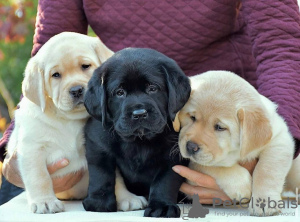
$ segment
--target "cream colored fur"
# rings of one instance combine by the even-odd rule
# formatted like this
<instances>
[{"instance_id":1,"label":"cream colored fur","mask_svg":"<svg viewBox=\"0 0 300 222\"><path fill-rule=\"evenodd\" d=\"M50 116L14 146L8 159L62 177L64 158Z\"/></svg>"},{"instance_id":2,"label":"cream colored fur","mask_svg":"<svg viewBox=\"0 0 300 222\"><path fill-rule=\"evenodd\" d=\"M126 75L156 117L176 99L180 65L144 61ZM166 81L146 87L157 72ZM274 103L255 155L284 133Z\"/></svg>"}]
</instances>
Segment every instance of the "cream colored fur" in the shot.
<instances>
[{"instance_id":1,"label":"cream colored fur","mask_svg":"<svg viewBox=\"0 0 300 222\"><path fill-rule=\"evenodd\" d=\"M20 108L15 111L15 127L7 147L7 153L11 154L17 150L18 163L32 212L39 213L52 213L64 211L63 203L57 199L82 199L87 195L88 181L87 161L85 157L84 136L83 130L88 114L83 104L74 104L69 91L72 86L82 85L85 90L94 70L113 54L99 39L75 33L65 32L52 37L27 64L22 88L24 97L19 104ZM147 203L145 198L136 196L128 192L120 175L117 179L117 195L119 210L130 210L143 208ZM82 169L87 171L80 182L67 191L54 194L51 177L59 177ZM66 158L70 161L68 166L57 171L50 176L46 166L54 163L62 158ZM52 75L57 72L61 74L61 78L53 78ZM83 69L81 65L91 65L87 69Z\"/></svg>"},{"instance_id":2,"label":"cream colored fur","mask_svg":"<svg viewBox=\"0 0 300 222\"><path fill-rule=\"evenodd\" d=\"M217 183L231 199L251 198L251 194L254 201L259 198L266 199L270 198L276 201L281 200L281 194L283 190L286 176L289 189L293 190L300 185L300 176L298 172L300 165L299 157L295 160L291 170L294 148L294 141L283 118L277 112L277 105L258 93L248 82L233 73L225 71L210 71L190 78L192 90L190 99L178 114L174 124L174 129L180 130L179 145L182 156L191 159L190 168L203 172L214 177ZM264 213L254 202L254 208L249 208L253 215L265 216L277 214L279 209L266 208ZM248 161L259 158L252 177L246 169L240 166L239 162ZM200 149L192 155L187 152L186 145L188 141L196 143ZM223 130L216 131L217 125ZM195 121L190 119L195 117Z\"/></svg>"}]
</instances>

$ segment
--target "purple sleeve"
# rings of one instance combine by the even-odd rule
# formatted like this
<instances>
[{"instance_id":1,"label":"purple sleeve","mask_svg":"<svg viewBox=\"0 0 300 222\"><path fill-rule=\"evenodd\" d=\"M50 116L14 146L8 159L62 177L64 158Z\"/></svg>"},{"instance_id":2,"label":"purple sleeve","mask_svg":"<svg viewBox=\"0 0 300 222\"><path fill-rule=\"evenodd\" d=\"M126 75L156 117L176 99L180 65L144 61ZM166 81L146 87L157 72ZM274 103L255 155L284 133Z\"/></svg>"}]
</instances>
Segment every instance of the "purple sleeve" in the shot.
<instances>
[{"instance_id":1,"label":"purple sleeve","mask_svg":"<svg viewBox=\"0 0 300 222\"><path fill-rule=\"evenodd\" d=\"M36 25L34 39L34 45L32 51L32 55L35 55L39 49L48 39L57 34L62 32L67 31L75 32L83 34L87 34L87 29L88 25L86 17L84 11L82 0L62 0L58 1L48 0L40 0L39 2L37 16L36 21Z\"/></svg>"},{"instance_id":2,"label":"purple sleeve","mask_svg":"<svg viewBox=\"0 0 300 222\"><path fill-rule=\"evenodd\" d=\"M46 0L40 0L39 2L37 15L36 20L36 25L34 39L34 43L32 51L32 56L34 56L43 44L49 40L53 36L59 33L66 31L79 32L77 33L87 34L87 21L84 12L82 0L62 0L58 1ZM0 160L2 163L5 155L5 147L14 128L14 120L12 120L11 124L5 132L3 136L0 140Z\"/></svg>"},{"instance_id":3,"label":"purple sleeve","mask_svg":"<svg viewBox=\"0 0 300 222\"><path fill-rule=\"evenodd\" d=\"M299 60L300 52L300 22L299 9L295 0L284 0L280 1L268 0L261 1L255 0L248 0L242 2L245 19L247 23L247 31L251 39L253 47L253 51L257 64L257 68L258 82L257 80L258 91L269 98L274 102L278 104L278 112L286 121L292 134L296 141L296 149L295 156L299 155L300 123L300 64Z\"/></svg>"}]
</instances>

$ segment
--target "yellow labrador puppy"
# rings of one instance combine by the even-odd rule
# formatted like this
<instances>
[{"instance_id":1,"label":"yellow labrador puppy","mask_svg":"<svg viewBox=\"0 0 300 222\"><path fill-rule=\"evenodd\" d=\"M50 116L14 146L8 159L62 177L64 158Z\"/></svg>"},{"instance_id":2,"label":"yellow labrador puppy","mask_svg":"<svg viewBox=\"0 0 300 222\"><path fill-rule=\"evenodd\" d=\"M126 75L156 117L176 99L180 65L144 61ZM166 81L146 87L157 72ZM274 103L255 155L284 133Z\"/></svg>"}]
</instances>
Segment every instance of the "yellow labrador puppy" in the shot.
<instances>
[{"instance_id":1,"label":"yellow labrador puppy","mask_svg":"<svg viewBox=\"0 0 300 222\"><path fill-rule=\"evenodd\" d=\"M277 106L267 98L261 95L246 81L237 75L224 71L210 71L190 78L192 91L190 99L178 114L174 124L175 130L179 131L180 127L179 145L182 156L191 160L190 168L205 173L214 177L217 183L226 193L229 197L238 201L244 198L250 199L252 193L254 203L250 202L249 207L251 214L260 216L277 214L280 210L276 207L263 209L256 205L256 199L280 201L286 176L291 168L294 150L294 141L283 118L276 112ZM260 158L253 174L253 180L247 170L239 165L239 161L248 161L256 158ZM298 176L298 185L300 185Z\"/></svg>"},{"instance_id":2,"label":"yellow labrador puppy","mask_svg":"<svg viewBox=\"0 0 300 222\"><path fill-rule=\"evenodd\" d=\"M32 212L39 213L52 213L64 211L64 205L56 198L65 199L80 199L86 197L88 184L88 174L87 171L81 181L72 188L64 192L54 194L51 178L47 170L47 165L66 157L70 162L68 166L51 175L53 177L59 177L83 169L87 170L87 164L85 156L84 137L83 129L88 115L83 103L83 95L94 70L113 54L98 38L70 32L65 32L52 37L27 64L25 75L22 85L23 98L20 103L20 108L15 111L15 127L7 147L7 152L11 155L16 150L18 157L18 163ZM131 194L127 190L121 177L117 177L117 187L116 194L120 210L138 209L147 203L145 199Z\"/></svg>"}]
</instances>

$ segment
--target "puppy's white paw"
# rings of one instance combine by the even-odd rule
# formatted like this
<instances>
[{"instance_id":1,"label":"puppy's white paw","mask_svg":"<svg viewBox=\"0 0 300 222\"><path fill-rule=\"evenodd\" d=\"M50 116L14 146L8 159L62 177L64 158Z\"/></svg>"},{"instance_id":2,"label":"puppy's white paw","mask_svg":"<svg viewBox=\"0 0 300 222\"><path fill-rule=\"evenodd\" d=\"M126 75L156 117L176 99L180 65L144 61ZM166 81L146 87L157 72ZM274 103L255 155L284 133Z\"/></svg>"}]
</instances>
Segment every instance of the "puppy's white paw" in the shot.
<instances>
[{"instance_id":1,"label":"puppy's white paw","mask_svg":"<svg viewBox=\"0 0 300 222\"><path fill-rule=\"evenodd\" d=\"M118 210L123 211L129 211L143 209L146 207L147 207L148 203L144 196L137 196L133 194L128 192L117 199L117 204Z\"/></svg>"},{"instance_id":2,"label":"puppy's white paw","mask_svg":"<svg viewBox=\"0 0 300 222\"><path fill-rule=\"evenodd\" d=\"M30 208L31 206L31 211L34 213L43 214L56 213L64 211L64 207L63 203L56 198L50 198L46 199L42 199L37 201L31 201Z\"/></svg>"},{"instance_id":3,"label":"puppy's white paw","mask_svg":"<svg viewBox=\"0 0 300 222\"><path fill-rule=\"evenodd\" d=\"M219 185L223 190L232 200L235 199L239 202L241 201L243 203L247 202L250 200L252 191L252 178L248 171L245 169L241 169L242 171L246 170L242 174L234 175L239 177L234 178L234 177L231 179L225 178L222 180L217 180L218 185Z\"/></svg>"},{"instance_id":4,"label":"puppy's white paw","mask_svg":"<svg viewBox=\"0 0 300 222\"><path fill-rule=\"evenodd\" d=\"M237 182L236 184L232 185L229 187L224 187L222 188L227 195L233 200L234 199L236 199L237 202L241 202L244 203L249 202L249 201L251 197L251 182L248 182L244 184Z\"/></svg>"},{"instance_id":5,"label":"puppy's white paw","mask_svg":"<svg viewBox=\"0 0 300 222\"><path fill-rule=\"evenodd\" d=\"M269 207L267 201L268 201L268 197L263 197L253 196L252 200L250 201L249 208L250 215L255 216L261 216L259 217L266 216L273 216L277 215L282 212L281 211L278 207L278 205L275 207ZM252 201L253 199L253 203Z\"/></svg>"}]
</instances>

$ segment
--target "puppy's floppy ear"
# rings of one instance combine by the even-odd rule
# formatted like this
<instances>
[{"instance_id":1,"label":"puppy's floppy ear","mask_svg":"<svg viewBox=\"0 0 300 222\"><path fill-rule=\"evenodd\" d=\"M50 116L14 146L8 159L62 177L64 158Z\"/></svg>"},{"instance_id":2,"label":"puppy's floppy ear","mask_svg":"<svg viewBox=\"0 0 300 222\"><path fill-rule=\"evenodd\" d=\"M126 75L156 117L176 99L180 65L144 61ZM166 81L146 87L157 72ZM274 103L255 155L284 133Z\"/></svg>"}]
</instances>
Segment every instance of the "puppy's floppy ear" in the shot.
<instances>
[{"instance_id":1,"label":"puppy's floppy ear","mask_svg":"<svg viewBox=\"0 0 300 222\"><path fill-rule=\"evenodd\" d=\"M85 94L84 99L84 104L89 114L98 120L102 121L103 126L104 125L107 119L107 100L105 84L104 85L106 75L107 75L108 70L102 65L94 71L92 78L89 80L88 84L88 88Z\"/></svg>"},{"instance_id":2,"label":"puppy's floppy ear","mask_svg":"<svg viewBox=\"0 0 300 222\"><path fill-rule=\"evenodd\" d=\"M25 71L25 75L22 84L22 92L24 96L34 103L41 107L42 111L44 112L46 104L45 82L44 76L44 72L39 66L37 59L35 57L31 58L27 64Z\"/></svg>"},{"instance_id":3,"label":"puppy's floppy ear","mask_svg":"<svg viewBox=\"0 0 300 222\"><path fill-rule=\"evenodd\" d=\"M100 64L104 63L104 62L114 54L114 52L112 51L105 45L103 43L98 37L94 37L95 39L95 44L94 42L93 46L98 57L100 61Z\"/></svg>"},{"instance_id":4,"label":"puppy's floppy ear","mask_svg":"<svg viewBox=\"0 0 300 222\"><path fill-rule=\"evenodd\" d=\"M181 122L180 124L179 115L180 111L179 113L178 111L173 122L173 127L175 131L175 132L179 132L180 130Z\"/></svg>"},{"instance_id":5,"label":"puppy's floppy ear","mask_svg":"<svg viewBox=\"0 0 300 222\"><path fill-rule=\"evenodd\" d=\"M172 121L174 121L176 114L185 104L188 100L190 95L191 89L189 79L184 73L174 60L170 59L166 60L168 61L163 61L162 66L163 71L165 74L166 81L167 83L169 100L168 103L168 107L169 115Z\"/></svg>"},{"instance_id":6,"label":"puppy's floppy ear","mask_svg":"<svg viewBox=\"0 0 300 222\"><path fill-rule=\"evenodd\" d=\"M240 149L241 147L240 153L242 158L244 158L250 153L255 150L260 148L268 143L271 139L272 135L272 131L271 126L269 121L265 115L263 110L259 107L249 111L242 108L240 108L237 113L240 125Z\"/></svg>"}]
</instances>

